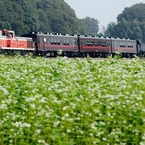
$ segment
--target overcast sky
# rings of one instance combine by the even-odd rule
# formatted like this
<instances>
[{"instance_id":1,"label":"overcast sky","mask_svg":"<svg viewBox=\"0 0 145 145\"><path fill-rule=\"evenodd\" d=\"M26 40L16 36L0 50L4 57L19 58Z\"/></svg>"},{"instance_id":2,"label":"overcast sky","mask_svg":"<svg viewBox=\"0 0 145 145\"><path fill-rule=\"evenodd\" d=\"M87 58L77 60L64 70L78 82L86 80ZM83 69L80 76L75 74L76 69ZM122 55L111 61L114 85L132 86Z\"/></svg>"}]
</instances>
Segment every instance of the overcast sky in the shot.
<instances>
[{"instance_id":1,"label":"overcast sky","mask_svg":"<svg viewBox=\"0 0 145 145\"><path fill-rule=\"evenodd\" d=\"M135 4L140 3L145 3L143 0L63 0L68 3L75 12L78 18L85 18L87 16L97 19L100 23L100 26L104 26L106 27L108 23L112 22L116 22L117 21L116 18L118 15L119 14L123 11L125 7L129 7Z\"/></svg>"}]
</instances>

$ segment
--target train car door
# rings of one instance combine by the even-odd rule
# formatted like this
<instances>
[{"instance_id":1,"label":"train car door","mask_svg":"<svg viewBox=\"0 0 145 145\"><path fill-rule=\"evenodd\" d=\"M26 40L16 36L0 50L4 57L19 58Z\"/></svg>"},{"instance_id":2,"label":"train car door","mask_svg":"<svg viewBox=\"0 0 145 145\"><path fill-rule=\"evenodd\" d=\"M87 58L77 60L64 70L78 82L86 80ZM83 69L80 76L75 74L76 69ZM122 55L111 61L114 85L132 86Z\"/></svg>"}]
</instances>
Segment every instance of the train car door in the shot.
<instances>
[{"instance_id":1,"label":"train car door","mask_svg":"<svg viewBox=\"0 0 145 145\"><path fill-rule=\"evenodd\" d=\"M43 41L43 37L39 36L38 36L37 40L38 44L37 42L38 49L39 51L43 51L44 50L43 46L44 47Z\"/></svg>"},{"instance_id":2,"label":"train car door","mask_svg":"<svg viewBox=\"0 0 145 145\"><path fill-rule=\"evenodd\" d=\"M111 53L115 53L115 42L112 38L111 41Z\"/></svg>"},{"instance_id":3,"label":"train car door","mask_svg":"<svg viewBox=\"0 0 145 145\"><path fill-rule=\"evenodd\" d=\"M43 51L44 51L44 42L46 38L45 38L41 36L38 37L38 42L37 47L38 45L38 50Z\"/></svg>"}]
</instances>

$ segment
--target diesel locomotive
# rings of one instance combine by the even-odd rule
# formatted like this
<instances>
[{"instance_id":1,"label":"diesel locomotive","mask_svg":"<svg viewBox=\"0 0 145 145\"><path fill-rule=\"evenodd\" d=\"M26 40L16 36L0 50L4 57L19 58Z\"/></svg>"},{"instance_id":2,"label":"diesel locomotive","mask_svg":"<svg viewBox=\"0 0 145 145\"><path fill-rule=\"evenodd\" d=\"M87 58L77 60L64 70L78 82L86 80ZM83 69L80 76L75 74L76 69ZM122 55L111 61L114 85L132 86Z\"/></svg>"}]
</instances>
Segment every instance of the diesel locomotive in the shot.
<instances>
[{"instance_id":1,"label":"diesel locomotive","mask_svg":"<svg viewBox=\"0 0 145 145\"><path fill-rule=\"evenodd\" d=\"M135 55L141 56L145 56L145 44L138 40L126 38L101 37L96 36L92 36L74 35L71 36L67 34L59 34L45 33L33 32L26 34L21 35L20 37L16 37L15 32L13 31L5 30L1 30L0 33L0 53L5 52L18 52L22 54L25 54L30 52L36 55L47 56L57 56L57 52L61 50L63 56L73 57L75 56L79 57L83 56L100 57L106 57L109 55L115 56L116 52L120 52L123 58L124 57L132 57Z\"/></svg>"}]
</instances>

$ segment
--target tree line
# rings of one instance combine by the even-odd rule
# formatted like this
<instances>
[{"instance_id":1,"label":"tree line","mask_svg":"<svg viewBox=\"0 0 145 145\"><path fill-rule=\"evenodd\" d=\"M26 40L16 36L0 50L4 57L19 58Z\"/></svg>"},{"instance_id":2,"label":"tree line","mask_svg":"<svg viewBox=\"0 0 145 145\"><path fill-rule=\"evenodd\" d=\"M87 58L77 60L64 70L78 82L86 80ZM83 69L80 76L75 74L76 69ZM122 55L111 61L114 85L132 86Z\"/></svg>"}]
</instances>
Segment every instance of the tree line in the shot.
<instances>
[{"instance_id":1,"label":"tree line","mask_svg":"<svg viewBox=\"0 0 145 145\"><path fill-rule=\"evenodd\" d=\"M136 4L130 7L125 8L123 12L117 16L117 23L112 22L109 24L108 25L104 34L104 35L114 37L128 38L139 39L145 42L145 4L141 3L140 4Z\"/></svg>"},{"instance_id":2,"label":"tree line","mask_svg":"<svg viewBox=\"0 0 145 145\"><path fill-rule=\"evenodd\" d=\"M38 32L42 32L61 33L61 34L65 33L70 34L95 35L102 35L112 37L119 37L139 39L145 42L145 3L136 4L130 7L125 8L123 12L117 16L117 22L112 22L107 25L103 32L99 32L99 22L96 18L86 17L82 19L77 18L74 10L63 0L7 0L4 1L0 1L0 5L3 7L0 7L0 29L7 29L14 30L18 36L19 35L34 31Z\"/></svg>"},{"instance_id":3,"label":"tree line","mask_svg":"<svg viewBox=\"0 0 145 145\"><path fill-rule=\"evenodd\" d=\"M31 31L42 32L65 33L72 34L85 33L85 29L83 26L82 22L77 18L75 13L73 9L63 0L13 0L3 0L5 1L0 1L0 5L3 7L0 7L0 29L10 29L15 30L15 31L18 35L30 32Z\"/></svg>"}]
</instances>

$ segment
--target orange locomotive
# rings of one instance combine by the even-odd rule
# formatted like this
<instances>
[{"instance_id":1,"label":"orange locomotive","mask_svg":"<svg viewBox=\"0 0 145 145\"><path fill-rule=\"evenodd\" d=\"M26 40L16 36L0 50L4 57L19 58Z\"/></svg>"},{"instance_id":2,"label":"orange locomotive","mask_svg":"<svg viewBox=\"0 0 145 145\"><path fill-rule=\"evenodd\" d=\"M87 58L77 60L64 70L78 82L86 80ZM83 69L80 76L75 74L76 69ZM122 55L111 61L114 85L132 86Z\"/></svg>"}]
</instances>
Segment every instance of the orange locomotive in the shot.
<instances>
[{"instance_id":1,"label":"orange locomotive","mask_svg":"<svg viewBox=\"0 0 145 145\"><path fill-rule=\"evenodd\" d=\"M30 51L34 51L35 47L34 49L34 46L32 38L24 37L17 37L16 38L15 33L16 32L7 30L3 29L5 30L0 30L0 49L3 50L14 50L23 51L25 50Z\"/></svg>"}]
</instances>

